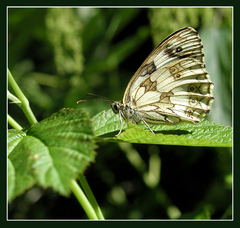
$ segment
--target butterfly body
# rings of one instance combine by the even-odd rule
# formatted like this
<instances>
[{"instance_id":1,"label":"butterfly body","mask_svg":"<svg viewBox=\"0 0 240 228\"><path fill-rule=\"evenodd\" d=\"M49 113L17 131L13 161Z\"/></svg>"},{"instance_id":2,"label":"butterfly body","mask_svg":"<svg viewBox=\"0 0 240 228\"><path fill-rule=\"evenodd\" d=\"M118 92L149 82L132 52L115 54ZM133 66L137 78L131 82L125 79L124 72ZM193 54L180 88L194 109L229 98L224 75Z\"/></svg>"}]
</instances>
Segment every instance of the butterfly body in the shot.
<instances>
[{"instance_id":1,"label":"butterfly body","mask_svg":"<svg viewBox=\"0 0 240 228\"><path fill-rule=\"evenodd\" d=\"M142 114L136 109L132 107L121 102L115 102L115 101L111 103L111 107L113 111L115 114L119 114L121 126L120 125L120 130L118 134L116 136L120 135L120 134L122 130L122 117L128 122L134 123L135 124L139 124L142 120L145 124L153 134L155 134L154 133L148 125L142 116Z\"/></svg>"}]
</instances>

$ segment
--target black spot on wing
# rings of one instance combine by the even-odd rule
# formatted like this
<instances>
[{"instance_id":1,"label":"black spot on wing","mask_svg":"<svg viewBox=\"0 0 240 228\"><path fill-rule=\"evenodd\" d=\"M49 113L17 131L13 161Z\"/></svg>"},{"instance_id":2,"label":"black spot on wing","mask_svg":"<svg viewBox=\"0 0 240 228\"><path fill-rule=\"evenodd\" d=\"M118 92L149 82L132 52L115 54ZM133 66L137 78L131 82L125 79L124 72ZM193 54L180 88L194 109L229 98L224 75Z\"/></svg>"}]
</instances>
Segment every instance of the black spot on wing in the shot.
<instances>
[{"instance_id":1,"label":"black spot on wing","mask_svg":"<svg viewBox=\"0 0 240 228\"><path fill-rule=\"evenodd\" d=\"M182 52L183 50L183 49L180 45L179 47L172 49L174 48L166 47L166 49L164 51L165 54L172 58L176 57L180 59L190 57L190 56L193 57L191 53L186 53Z\"/></svg>"},{"instance_id":2,"label":"black spot on wing","mask_svg":"<svg viewBox=\"0 0 240 228\"><path fill-rule=\"evenodd\" d=\"M177 47L176 50L176 52L181 52L182 51L182 47Z\"/></svg>"}]
</instances>

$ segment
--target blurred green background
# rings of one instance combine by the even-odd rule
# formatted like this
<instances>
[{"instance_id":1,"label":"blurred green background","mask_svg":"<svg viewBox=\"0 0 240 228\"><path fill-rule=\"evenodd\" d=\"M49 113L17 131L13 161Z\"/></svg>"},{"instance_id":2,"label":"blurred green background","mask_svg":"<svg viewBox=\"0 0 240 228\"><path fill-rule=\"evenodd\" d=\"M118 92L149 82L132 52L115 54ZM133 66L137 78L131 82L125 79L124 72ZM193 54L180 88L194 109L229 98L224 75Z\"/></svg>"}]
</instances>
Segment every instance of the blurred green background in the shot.
<instances>
[{"instance_id":1,"label":"blurred green background","mask_svg":"<svg viewBox=\"0 0 240 228\"><path fill-rule=\"evenodd\" d=\"M38 122L64 107L85 108L91 117L99 112L110 108L108 102L87 102L76 105L77 100L86 98L86 93L93 93L108 97L114 100L121 100L127 84L131 77L155 46L171 33L183 27L191 26L199 31L204 47L206 67L214 84L214 95L215 99L208 119L224 125L231 126L232 118L232 8L25 8L8 8L8 66L18 84L28 99ZM86 177L99 204L106 218L120 219L232 219L232 151L228 148L212 148L145 145L131 144L102 143L98 147L96 161L85 172ZM73 195L68 198L61 197L50 189L44 190L36 186L9 204L9 218L78 219L87 217ZM27 119L17 105L8 103L9 114L23 127L28 125Z\"/></svg>"}]
</instances>

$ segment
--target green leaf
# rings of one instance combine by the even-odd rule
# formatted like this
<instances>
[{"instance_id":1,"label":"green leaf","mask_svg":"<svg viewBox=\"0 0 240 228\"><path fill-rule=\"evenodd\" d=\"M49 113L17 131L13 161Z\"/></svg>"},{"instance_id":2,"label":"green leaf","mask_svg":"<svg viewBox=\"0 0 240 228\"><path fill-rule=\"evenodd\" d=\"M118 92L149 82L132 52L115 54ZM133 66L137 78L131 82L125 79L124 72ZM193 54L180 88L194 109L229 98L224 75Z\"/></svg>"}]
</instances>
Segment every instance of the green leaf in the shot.
<instances>
[{"instance_id":1,"label":"green leaf","mask_svg":"<svg viewBox=\"0 0 240 228\"><path fill-rule=\"evenodd\" d=\"M16 145L22 140L22 138L26 136L26 133L22 131L13 129L12 129L8 131L8 154L11 153L11 152Z\"/></svg>"},{"instance_id":2,"label":"green leaf","mask_svg":"<svg viewBox=\"0 0 240 228\"><path fill-rule=\"evenodd\" d=\"M9 130L8 135L8 148L9 152L8 169L8 188L9 190L8 199L11 200L33 186L35 183L43 187L52 187L53 189L66 196L70 191L69 181L77 177L78 173L82 173L87 166L95 159L95 145L93 142L93 133L90 120L87 114L81 110L67 109L63 109L58 112L38 123L30 127L27 131Z\"/></svg>"},{"instance_id":3,"label":"green leaf","mask_svg":"<svg viewBox=\"0 0 240 228\"><path fill-rule=\"evenodd\" d=\"M110 110L101 112L92 118L94 127L93 129L97 135L102 137L97 139L100 142L123 142L136 143L151 144L170 145L193 146L220 147L232 147L232 128L215 123L214 122L205 120L195 125L186 123L177 125L159 125L151 126L152 130L157 134L154 135L147 129L143 123L138 126L134 124L129 124L128 123L129 127L117 137L114 137L115 133L119 133L118 132L120 128L120 123L119 116L114 114L110 108ZM124 121L123 129L125 129L127 125Z\"/></svg>"}]
</instances>

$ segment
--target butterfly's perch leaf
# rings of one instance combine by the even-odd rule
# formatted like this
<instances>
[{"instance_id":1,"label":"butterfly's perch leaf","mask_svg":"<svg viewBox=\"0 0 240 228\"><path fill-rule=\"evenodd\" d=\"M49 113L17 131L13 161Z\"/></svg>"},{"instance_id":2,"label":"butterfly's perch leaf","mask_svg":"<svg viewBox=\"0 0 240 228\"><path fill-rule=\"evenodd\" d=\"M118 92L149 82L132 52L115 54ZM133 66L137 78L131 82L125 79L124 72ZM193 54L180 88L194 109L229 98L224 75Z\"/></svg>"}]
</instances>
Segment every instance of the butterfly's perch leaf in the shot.
<instances>
[{"instance_id":1,"label":"butterfly's perch leaf","mask_svg":"<svg viewBox=\"0 0 240 228\"><path fill-rule=\"evenodd\" d=\"M197 124L191 124L167 125L156 125L152 127L152 128L156 134L154 136L148 129L144 130L144 126L142 123L140 126L132 124L127 129L125 124L126 131L121 133L118 137L114 137L115 133L119 131L120 126L119 117L112 112L112 110L108 110L100 113L93 117L93 123L95 134L102 137L98 139L98 141L121 142L137 143L150 144L169 145L192 146L220 147L232 147L232 128L225 126L209 121L205 120Z\"/></svg>"},{"instance_id":2,"label":"butterfly's perch leaf","mask_svg":"<svg viewBox=\"0 0 240 228\"><path fill-rule=\"evenodd\" d=\"M95 133L97 136L102 135L119 130L120 128L119 116L114 114L111 108L110 110L101 112L96 115L92 118L93 122L93 129ZM123 127L124 128L128 127L127 126L126 122L124 120Z\"/></svg>"},{"instance_id":3,"label":"butterfly's perch leaf","mask_svg":"<svg viewBox=\"0 0 240 228\"><path fill-rule=\"evenodd\" d=\"M81 110L67 109L63 109L58 112L38 123L32 126L27 131L9 130L8 135L8 175L8 199L11 200L25 191L35 184L37 184L43 187L52 187L53 189L61 194L66 195L70 192L69 183L70 180L76 178L78 173L80 173L94 160L95 154L95 145L92 140L94 136L92 131L91 122L87 114Z\"/></svg>"}]
</instances>

